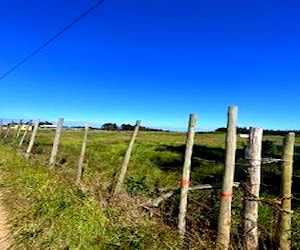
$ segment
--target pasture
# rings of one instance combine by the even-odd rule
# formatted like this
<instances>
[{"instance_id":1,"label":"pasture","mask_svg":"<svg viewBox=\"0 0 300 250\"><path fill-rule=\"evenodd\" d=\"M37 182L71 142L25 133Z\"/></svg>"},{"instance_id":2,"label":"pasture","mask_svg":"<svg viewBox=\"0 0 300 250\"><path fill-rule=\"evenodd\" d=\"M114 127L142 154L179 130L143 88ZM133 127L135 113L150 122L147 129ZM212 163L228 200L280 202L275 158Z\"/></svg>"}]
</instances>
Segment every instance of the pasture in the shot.
<instances>
[{"instance_id":1,"label":"pasture","mask_svg":"<svg viewBox=\"0 0 300 250\"><path fill-rule=\"evenodd\" d=\"M6 205L11 213L10 221L17 249L180 249L177 226L179 194L175 194L157 207L147 208L143 205L166 191L179 188L185 148L186 133L164 132L139 132L134 147L125 181L126 192L114 199L110 199L113 186L128 145L132 132L89 131L83 174L80 184L75 182L77 164L84 131L63 130L57 162L53 170L49 171L47 166L53 142L54 130L39 130L30 160L26 159L22 153L26 148L19 149L13 135L0 145L0 166L3 177L0 184L6 190L5 197ZM219 206L219 190L196 190L190 192L188 197L187 234L186 246L190 249L213 249L215 245ZM225 133L197 133L193 150L191 181L191 186L202 184L217 184L222 182L224 166ZM281 163L262 164L262 175L261 196L267 199L259 204L259 237L261 249L277 249L277 228L280 211L278 203L274 202L280 193ZM300 187L297 183L300 177L299 157L300 153L300 138L296 136L293 193L293 217L292 248L300 249L300 201L296 198L300 196ZM232 212L231 249L242 249L242 213L243 209L242 192L241 188L235 188L234 193ZM262 157L281 158L283 137L279 136L264 136ZM245 181L245 162L244 151L248 139L238 138L236 158L235 181Z\"/></svg>"}]
</instances>

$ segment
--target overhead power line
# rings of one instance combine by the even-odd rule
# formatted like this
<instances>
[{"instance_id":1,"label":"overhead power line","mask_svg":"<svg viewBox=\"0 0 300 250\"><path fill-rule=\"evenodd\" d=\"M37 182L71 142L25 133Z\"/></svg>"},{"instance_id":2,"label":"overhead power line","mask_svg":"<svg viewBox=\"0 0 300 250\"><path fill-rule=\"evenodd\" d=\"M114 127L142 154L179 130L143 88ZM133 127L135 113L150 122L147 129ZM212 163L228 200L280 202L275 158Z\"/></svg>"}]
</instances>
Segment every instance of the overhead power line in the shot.
<instances>
[{"instance_id":1,"label":"overhead power line","mask_svg":"<svg viewBox=\"0 0 300 250\"><path fill-rule=\"evenodd\" d=\"M12 67L3 74L0 76L0 80L1 80L18 68L30 59L36 54L43 49L48 45L55 40L60 36L66 31L69 29L75 24L87 15L102 3L104 2L104 0L100 0L90 7L84 12L79 16L72 21L72 22L67 25L52 37L49 39L39 47Z\"/></svg>"}]
</instances>

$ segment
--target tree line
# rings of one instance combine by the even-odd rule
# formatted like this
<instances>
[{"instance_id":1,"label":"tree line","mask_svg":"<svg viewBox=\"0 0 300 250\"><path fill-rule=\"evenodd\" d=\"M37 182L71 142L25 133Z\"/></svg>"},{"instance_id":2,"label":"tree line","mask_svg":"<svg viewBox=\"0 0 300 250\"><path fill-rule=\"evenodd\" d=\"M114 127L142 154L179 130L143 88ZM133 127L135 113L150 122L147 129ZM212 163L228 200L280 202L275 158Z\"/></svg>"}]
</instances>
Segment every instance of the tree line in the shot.
<instances>
[{"instance_id":1,"label":"tree line","mask_svg":"<svg viewBox=\"0 0 300 250\"><path fill-rule=\"evenodd\" d=\"M264 129L263 132L264 135L276 135L283 136L287 134L287 132L293 132L297 135L300 135L300 130L280 130ZM250 130L250 128L244 127L237 127L237 133L242 134L249 134ZM227 128L223 127L219 128L218 128L213 132L226 132L227 130Z\"/></svg>"},{"instance_id":2,"label":"tree line","mask_svg":"<svg viewBox=\"0 0 300 250\"><path fill-rule=\"evenodd\" d=\"M100 129L102 130L111 131L133 131L135 127L134 125L128 124L122 124L119 126L115 123L106 123L102 125ZM158 129L145 127L144 126L140 126L139 130L142 131L151 131L158 132L160 131L169 132L169 130Z\"/></svg>"},{"instance_id":3,"label":"tree line","mask_svg":"<svg viewBox=\"0 0 300 250\"><path fill-rule=\"evenodd\" d=\"M97 130L116 131L133 131L135 127L135 125L127 124L122 124L119 126L115 123L104 123L100 128L98 127L89 127L90 130ZM160 132L164 131L165 132L171 132L168 130L158 129L141 126L140 126L139 130L142 131L151 131L155 132L156 131ZM26 125L28 124L32 124L32 120L25 122L23 122L22 120L19 122L12 121L6 124L6 126L12 126L20 124ZM64 126L64 128L71 129L84 129L84 126ZM53 123L46 121L40 121L39 124L39 126L46 125L53 125Z\"/></svg>"}]
</instances>

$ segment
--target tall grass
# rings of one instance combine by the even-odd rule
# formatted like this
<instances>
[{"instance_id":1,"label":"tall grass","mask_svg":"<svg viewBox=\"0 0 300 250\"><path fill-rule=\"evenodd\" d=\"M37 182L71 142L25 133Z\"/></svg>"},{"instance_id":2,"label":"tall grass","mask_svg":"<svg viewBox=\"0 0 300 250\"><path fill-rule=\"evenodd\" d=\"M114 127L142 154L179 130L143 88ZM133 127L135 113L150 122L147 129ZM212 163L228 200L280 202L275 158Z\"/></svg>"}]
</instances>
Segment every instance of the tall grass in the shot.
<instances>
[{"instance_id":1,"label":"tall grass","mask_svg":"<svg viewBox=\"0 0 300 250\"><path fill-rule=\"evenodd\" d=\"M1 172L4 176L1 185L6 192L5 200L11 215L10 220L16 249L148 249L167 249L174 248L178 245L176 234L168 227L155 220L151 220L137 205L137 201L129 196L121 197L122 203L116 201L113 205L107 204L105 187L95 184L92 189L87 185L74 185L71 176L65 171L59 171L55 173L48 172L46 166L37 164L35 160L27 163L22 156L16 156L16 152L11 148L0 146ZM96 190L100 188L105 190Z\"/></svg>"}]
</instances>

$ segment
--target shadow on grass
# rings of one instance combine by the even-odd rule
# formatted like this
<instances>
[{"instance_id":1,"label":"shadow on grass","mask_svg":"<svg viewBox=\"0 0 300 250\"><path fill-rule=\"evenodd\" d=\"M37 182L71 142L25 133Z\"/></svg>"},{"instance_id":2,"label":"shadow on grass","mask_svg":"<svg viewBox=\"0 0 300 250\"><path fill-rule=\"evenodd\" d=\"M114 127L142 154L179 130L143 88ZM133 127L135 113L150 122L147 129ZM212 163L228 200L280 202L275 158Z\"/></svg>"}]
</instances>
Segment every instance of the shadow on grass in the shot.
<instances>
[{"instance_id":1,"label":"shadow on grass","mask_svg":"<svg viewBox=\"0 0 300 250\"><path fill-rule=\"evenodd\" d=\"M161 153L157 155L152 159L163 171L177 171L181 172L183 167L184 157L186 146L184 145L175 146L165 145L161 145L154 150ZM199 145L194 145L193 149L192 162L192 168L197 167L199 161L214 163L224 164L225 156L225 150L221 148L203 146ZM236 159L240 159L244 158L244 149L237 149L236 154ZM176 157L164 157L164 152L171 152L176 154Z\"/></svg>"},{"instance_id":2,"label":"shadow on grass","mask_svg":"<svg viewBox=\"0 0 300 250\"><path fill-rule=\"evenodd\" d=\"M204 183L213 183L217 181L222 181L225 157L225 149L213 147L209 147L200 145L194 145L192 159L192 175L196 176L196 179ZM186 146L183 144L178 146L168 145L160 145L154 150L159 153L153 156L152 160L161 170L175 172L181 174L184 161L185 150ZM265 192L279 197L280 193L281 173L281 163L263 164L262 167L262 179L261 192ZM246 170L245 149L237 149L236 154L236 158L235 181L244 181L246 176L245 174ZM262 157L266 157L281 158L282 150L282 146L275 145L269 141L264 141L262 147ZM295 197L300 198L300 186L295 184L295 180L300 179L300 147L296 146L294 151L297 158L295 159L293 168L294 170L294 177L293 193ZM298 208L300 205L300 201L294 201L294 203ZM198 175L204 175L201 177Z\"/></svg>"}]
</instances>

